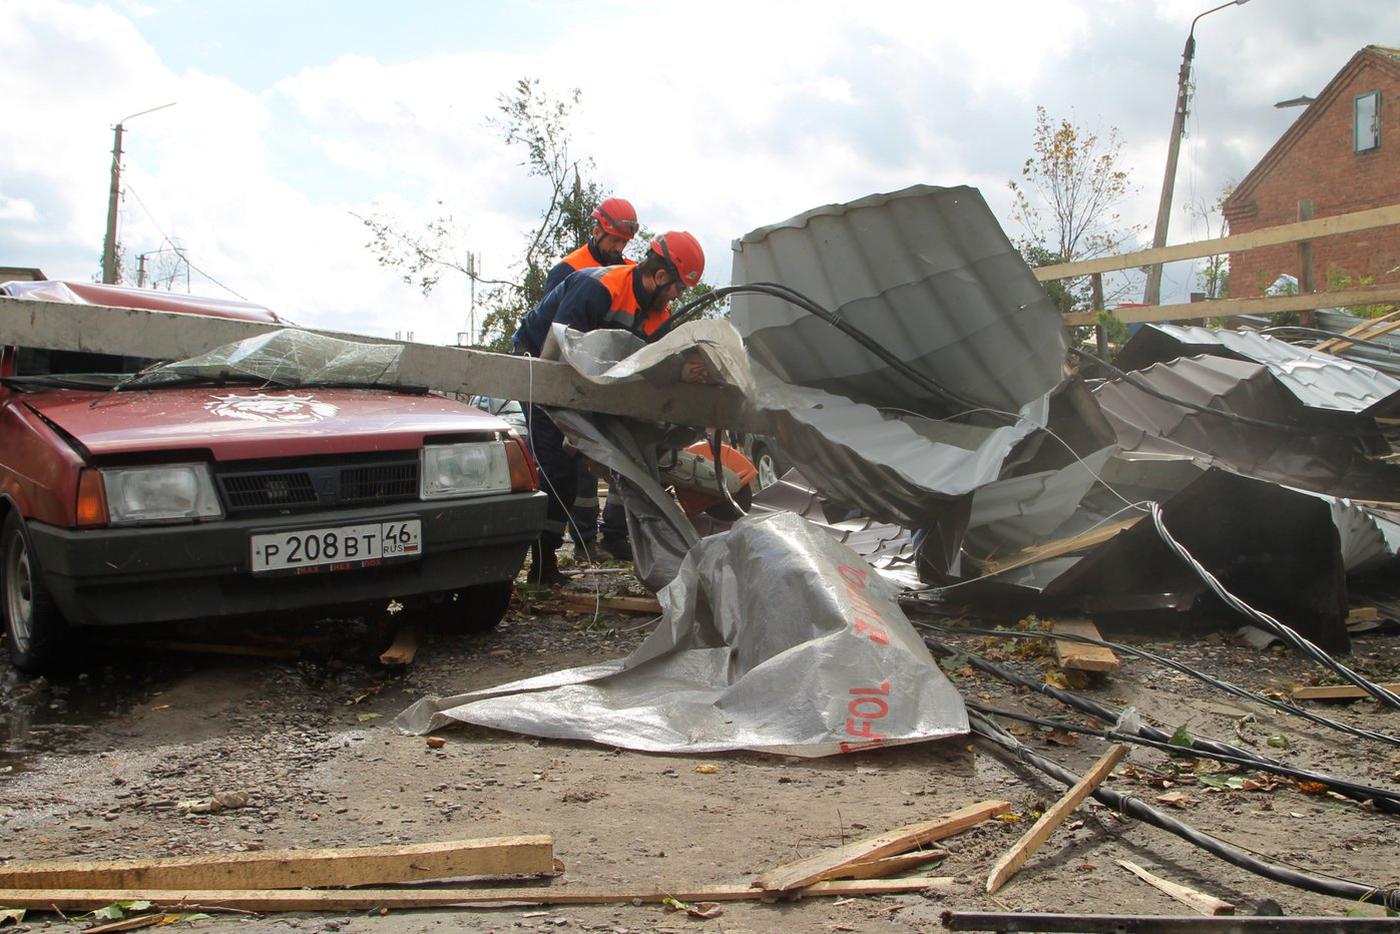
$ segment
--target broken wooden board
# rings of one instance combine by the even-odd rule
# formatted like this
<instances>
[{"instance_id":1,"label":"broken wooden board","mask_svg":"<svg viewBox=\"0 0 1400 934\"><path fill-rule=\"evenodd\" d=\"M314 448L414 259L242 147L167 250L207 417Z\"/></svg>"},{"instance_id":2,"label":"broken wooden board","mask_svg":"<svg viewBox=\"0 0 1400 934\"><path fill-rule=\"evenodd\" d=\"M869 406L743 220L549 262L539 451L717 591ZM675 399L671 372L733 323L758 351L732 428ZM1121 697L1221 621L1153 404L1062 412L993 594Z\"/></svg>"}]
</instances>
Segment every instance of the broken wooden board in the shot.
<instances>
[{"instance_id":1,"label":"broken wooden board","mask_svg":"<svg viewBox=\"0 0 1400 934\"><path fill-rule=\"evenodd\" d=\"M1371 607L1360 607L1349 610L1346 622L1349 625L1356 623L1369 622L1377 621L1380 617L1378 607Z\"/></svg>"},{"instance_id":2,"label":"broken wooden board","mask_svg":"<svg viewBox=\"0 0 1400 934\"><path fill-rule=\"evenodd\" d=\"M630 613L653 616L660 615L663 611L656 598L646 597L598 597L584 593L560 592L557 597L565 604L591 610L596 608L607 611Z\"/></svg>"},{"instance_id":3,"label":"broken wooden board","mask_svg":"<svg viewBox=\"0 0 1400 934\"><path fill-rule=\"evenodd\" d=\"M1235 911L1235 905L1184 885L1164 879L1127 860L1120 859L1115 862L1142 880L1180 902L1203 914L1212 916L1233 915Z\"/></svg>"},{"instance_id":4,"label":"broken wooden board","mask_svg":"<svg viewBox=\"0 0 1400 934\"><path fill-rule=\"evenodd\" d=\"M1120 663L1115 653L1109 647L1077 642L1056 640L1054 646L1057 663L1061 668L1087 671L1106 672L1117 671ZM1102 636L1093 622L1087 619L1054 620L1051 631L1055 634L1064 634L1101 640Z\"/></svg>"},{"instance_id":5,"label":"broken wooden board","mask_svg":"<svg viewBox=\"0 0 1400 934\"><path fill-rule=\"evenodd\" d=\"M392 643L379 657L380 664L390 666L405 666L413 663L419 644L419 630L414 624L408 623L399 629Z\"/></svg>"},{"instance_id":6,"label":"broken wooden board","mask_svg":"<svg viewBox=\"0 0 1400 934\"><path fill-rule=\"evenodd\" d=\"M986 891L989 895L995 892L1020 869L1067 817L1108 778L1114 768L1130 750L1126 744L1115 744L1109 748L1081 778L1024 833L993 867L986 882Z\"/></svg>"},{"instance_id":7,"label":"broken wooden board","mask_svg":"<svg viewBox=\"0 0 1400 934\"><path fill-rule=\"evenodd\" d=\"M555 868L551 835L534 835L406 845L249 852L142 860L91 861L67 860L10 862L0 867L0 889L137 889L145 886L153 890L272 889L327 886L377 885L452 878L554 874Z\"/></svg>"},{"instance_id":8,"label":"broken wooden board","mask_svg":"<svg viewBox=\"0 0 1400 934\"><path fill-rule=\"evenodd\" d=\"M904 826L876 836L817 853L810 857L773 868L756 878L751 885L769 892L785 892L805 887L845 867L903 853L926 844L955 834L1010 809L1010 802L991 800L968 806L938 818Z\"/></svg>"},{"instance_id":9,"label":"broken wooden board","mask_svg":"<svg viewBox=\"0 0 1400 934\"><path fill-rule=\"evenodd\" d=\"M1350 700L1367 698L1372 696L1357 685L1339 685L1313 686L1295 688L1291 693L1293 700ZM1381 683L1380 687L1393 693L1400 692L1400 682Z\"/></svg>"},{"instance_id":10,"label":"broken wooden board","mask_svg":"<svg viewBox=\"0 0 1400 934\"><path fill-rule=\"evenodd\" d=\"M830 879L867 879L886 878L923 865L932 861L945 859L949 854L949 850L938 848L930 848L868 861L855 863L835 869L823 877L823 881Z\"/></svg>"},{"instance_id":11,"label":"broken wooden board","mask_svg":"<svg viewBox=\"0 0 1400 934\"><path fill-rule=\"evenodd\" d=\"M990 575L1089 549L1101 545L1140 521L1140 516L1129 519L1103 525L1079 534L1028 548L1003 560L989 560L983 564L983 572Z\"/></svg>"},{"instance_id":12,"label":"broken wooden board","mask_svg":"<svg viewBox=\"0 0 1400 934\"><path fill-rule=\"evenodd\" d=\"M594 384L564 363L463 348L393 341L382 338L328 331L315 331L334 338L361 342L402 344L403 350L397 370L396 385L513 399L529 399L543 405L634 417L697 427L723 427L763 434L768 426L747 411L741 391L726 387L688 383L669 385L646 384L645 391L629 383ZM185 313L0 297L0 345L19 345L169 360L186 359L227 344L283 328L289 325Z\"/></svg>"},{"instance_id":13,"label":"broken wooden board","mask_svg":"<svg viewBox=\"0 0 1400 934\"><path fill-rule=\"evenodd\" d=\"M294 911L333 911L494 906L505 904L596 904L655 903L670 898L686 901L733 901L765 899L774 895L741 882L729 884L679 884L668 886L598 888L579 886L366 889L321 891L304 889L276 890L171 890L138 888L86 890L60 889L0 889L0 905L33 910L88 911L117 902L144 900L164 909L224 909L261 912ZM916 877L912 878L820 882L791 893L797 897L843 897L907 893L931 890L951 894L954 890L954 877Z\"/></svg>"}]
</instances>

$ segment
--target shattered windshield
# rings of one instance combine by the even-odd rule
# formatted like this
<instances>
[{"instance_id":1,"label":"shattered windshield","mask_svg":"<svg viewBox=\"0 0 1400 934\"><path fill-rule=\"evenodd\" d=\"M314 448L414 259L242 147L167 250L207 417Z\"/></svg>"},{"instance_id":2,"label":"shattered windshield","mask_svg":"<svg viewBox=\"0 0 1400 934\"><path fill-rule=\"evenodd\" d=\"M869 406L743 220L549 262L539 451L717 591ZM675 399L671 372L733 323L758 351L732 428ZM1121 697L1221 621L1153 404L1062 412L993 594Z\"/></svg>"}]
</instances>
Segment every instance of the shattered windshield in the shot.
<instances>
[{"instance_id":1,"label":"shattered windshield","mask_svg":"<svg viewBox=\"0 0 1400 934\"><path fill-rule=\"evenodd\" d=\"M125 390L202 383L221 385L232 382L265 384L291 388L336 386L355 387L396 386L401 345L354 342L296 329L280 329L226 345L188 359L166 363L146 358L21 348L16 361L16 373L5 382L21 387Z\"/></svg>"}]
</instances>

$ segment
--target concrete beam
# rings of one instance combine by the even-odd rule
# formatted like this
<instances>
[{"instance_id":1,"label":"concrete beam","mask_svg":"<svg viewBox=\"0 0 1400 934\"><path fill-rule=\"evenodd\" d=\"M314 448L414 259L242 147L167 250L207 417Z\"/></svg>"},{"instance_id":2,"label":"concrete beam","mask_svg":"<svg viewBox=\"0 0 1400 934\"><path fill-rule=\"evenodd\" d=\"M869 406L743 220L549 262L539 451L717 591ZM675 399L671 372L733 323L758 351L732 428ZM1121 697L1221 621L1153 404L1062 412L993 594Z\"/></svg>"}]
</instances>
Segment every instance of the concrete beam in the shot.
<instances>
[{"instance_id":1,"label":"concrete beam","mask_svg":"<svg viewBox=\"0 0 1400 934\"><path fill-rule=\"evenodd\" d=\"M746 422L741 394L728 388L687 384L638 388L637 384L594 385L564 364L469 349L395 341L338 332L317 331L336 338L374 343L399 343L404 346L397 382L405 386L425 386L435 390L516 399L531 399L542 405L661 421L696 427L721 427L752 431L755 426ZM15 345L171 360L188 358L283 326L203 315L0 297L0 346Z\"/></svg>"}]
</instances>

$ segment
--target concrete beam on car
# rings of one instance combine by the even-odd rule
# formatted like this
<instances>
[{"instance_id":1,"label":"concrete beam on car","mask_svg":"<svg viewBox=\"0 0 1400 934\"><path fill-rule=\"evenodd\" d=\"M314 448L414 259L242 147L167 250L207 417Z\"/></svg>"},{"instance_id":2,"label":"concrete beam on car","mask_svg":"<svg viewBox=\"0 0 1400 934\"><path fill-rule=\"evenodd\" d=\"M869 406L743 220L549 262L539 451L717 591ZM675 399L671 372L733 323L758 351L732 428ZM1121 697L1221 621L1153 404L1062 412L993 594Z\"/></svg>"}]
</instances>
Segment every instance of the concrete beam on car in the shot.
<instances>
[{"instance_id":1,"label":"concrete beam on car","mask_svg":"<svg viewBox=\"0 0 1400 934\"><path fill-rule=\"evenodd\" d=\"M565 364L464 348L397 341L340 332L315 331L338 339L404 345L396 384L452 392L534 401L541 405L652 420L696 427L722 427L752 431L740 392L727 388L695 384L649 385L641 392L636 384L594 385ZM183 313L0 297L0 344L172 360L185 359L286 325Z\"/></svg>"}]
</instances>

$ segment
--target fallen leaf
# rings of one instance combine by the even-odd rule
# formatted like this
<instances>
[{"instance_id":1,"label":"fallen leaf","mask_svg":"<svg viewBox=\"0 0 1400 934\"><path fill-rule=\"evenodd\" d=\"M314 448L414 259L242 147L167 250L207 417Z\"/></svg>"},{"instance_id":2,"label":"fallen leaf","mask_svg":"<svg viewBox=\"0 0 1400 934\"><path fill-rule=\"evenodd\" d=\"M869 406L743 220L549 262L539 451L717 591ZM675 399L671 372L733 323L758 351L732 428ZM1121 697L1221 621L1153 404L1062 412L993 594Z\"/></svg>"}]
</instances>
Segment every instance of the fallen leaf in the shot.
<instances>
[{"instance_id":1,"label":"fallen leaf","mask_svg":"<svg viewBox=\"0 0 1400 934\"><path fill-rule=\"evenodd\" d=\"M723 909L719 903L711 902L697 902L687 907L686 911L688 916L700 919L712 919L718 917L723 913Z\"/></svg>"},{"instance_id":2,"label":"fallen leaf","mask_svg":"<svg viewBox=\"0 0 1400 934\"><path fill-rule=\"evenodd\" d=\"M1297 781L1297 786L1299 791L1305 794L1314 795L1320 795L1327 792L1328 786L1321 782L1313 781Z\"/></svg>"},{"instance_id":3,"label":"fallen leaf","mask_svg":"<svg viewBox=\"0 0 1400 934\"><path fill-rule=\"evenodd\" d=\"M1189 732L1186 724L1182 724L1174 732L1169 740L1169 744L1188 748L1194 746L1194 740Z\"/></svg>"},{"instance_id":4,"label":"fallen leaf","mask_svg":"<svg viewBox=\"0 0 1400 934\"><path fill-rule=\"evenodd\" d=\"M1062 729L1052 729L1045 737L1047 742L1063 746L1078 746L1078 735Z\"/></svg>"},{"instance_id":5,"label":"fallen leaf","mask_svg":"<svg viewBox=\"0 0 1400 934\"><path fill-rule=\"evenodd\" d=\"M1270 735L1266 741L1268 746L1286 750L1290 748L1290 742L1285 736L1279 735Z\"/></svg>"},{"instance_id":6,"label":"fallen leaf","mask_svg":"<svg viewBox=\"0 0 1400 934\"><path fill-rule=\"evenodd\" d=\"M363 712L357 714L357 720L362 723L381 718L383 714L375 712Z\"/></svg>"},{"instance_id":7,"label":"fallen leaf","mask_svg":"<svg viewBox=\"0 0 1400 934\"><path fill-rule=\"evenodd\" d=\"M694 770L696 773L703 774L716 774L720 772L720 766L716 764L702 764L696 766Z\"/></svg>"},{"instance_id":8,"label":"fallen leaf","mask_svg":"<svg viewBox=\"0 0 1400 934\"><path fill-rule=\"evenodd\" d=\"M1178 808L1184 808L1189 801L1188 797L1184 793L1178 792L1172 792L1155 797L1156 802Z\"/></svg>"}]
</instances>

